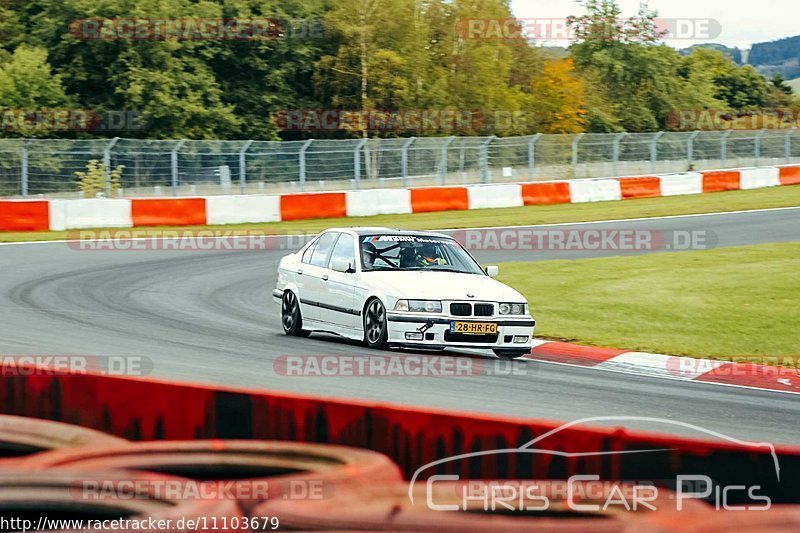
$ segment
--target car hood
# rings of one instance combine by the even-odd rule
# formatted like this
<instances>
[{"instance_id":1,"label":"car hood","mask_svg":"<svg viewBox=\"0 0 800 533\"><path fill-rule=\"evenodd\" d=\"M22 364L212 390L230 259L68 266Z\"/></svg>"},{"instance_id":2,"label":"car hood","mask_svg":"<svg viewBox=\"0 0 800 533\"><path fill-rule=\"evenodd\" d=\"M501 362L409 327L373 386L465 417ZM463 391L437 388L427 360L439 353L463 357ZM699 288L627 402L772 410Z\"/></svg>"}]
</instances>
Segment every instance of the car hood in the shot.
<instances>
[{"instance_id":1,"label":"car hood","mask_svg":"<svg viewBox=\"0 0 800 533\"><path fill-rule=\"evenodd\" d=\"M484 275L478 275L458 273L413 271L379 271L363 273L364 280L381 284L392 291L398 298L409 299L424 299L454 301L466 300L498 302L525 302L526 300L519 292L496 280ZM473 295L471 299L467 294Z\"/></svg>"}]
</instances>

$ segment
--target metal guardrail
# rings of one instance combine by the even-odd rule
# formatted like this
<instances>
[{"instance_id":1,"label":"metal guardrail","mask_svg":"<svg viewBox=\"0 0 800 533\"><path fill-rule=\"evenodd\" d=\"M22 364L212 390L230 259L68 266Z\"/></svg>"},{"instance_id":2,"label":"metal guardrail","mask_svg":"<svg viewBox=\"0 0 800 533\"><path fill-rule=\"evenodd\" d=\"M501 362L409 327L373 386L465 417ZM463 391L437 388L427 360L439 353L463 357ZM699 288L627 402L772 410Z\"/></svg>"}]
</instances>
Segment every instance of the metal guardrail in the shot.
<instances>
[{"instance_id":1,"label":"metal guardrail","mask_svg":"<svg viewBox=\"0 0 800 533\"><path fill-rule=\"evenodd\" d=\"M42 139L0 139L0 196L83 197L75 172L85 170L89 160L101 161L109 170L124 165L120 187L112 189L107 182L105 196L137 196L237 194L503 182L591 178L776 164L800 161L800 136L793 130L764 130L760 131L671 132L628 134L537 135L522 137L451 137L286 141L230 141L106 139L82 140Z\"/></svg>"}]
</instances>

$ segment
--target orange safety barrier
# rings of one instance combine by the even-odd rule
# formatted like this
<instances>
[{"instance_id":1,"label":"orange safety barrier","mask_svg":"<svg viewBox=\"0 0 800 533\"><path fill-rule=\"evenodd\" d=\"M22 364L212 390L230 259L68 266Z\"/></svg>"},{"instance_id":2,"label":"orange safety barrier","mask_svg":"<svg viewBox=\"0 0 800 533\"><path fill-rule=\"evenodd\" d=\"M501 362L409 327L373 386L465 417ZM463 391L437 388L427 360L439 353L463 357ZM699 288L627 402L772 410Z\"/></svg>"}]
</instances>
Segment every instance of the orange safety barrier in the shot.
<instances>
[{"instance_id":1,"label":"orange safety barrier","mask_svg":"<svg viewBox=\"0 0 800 533\"><path fill-rule=\"evenodd\" d=\"M534 183L522 184L522 193L524 205L543 205L567 203L571 202L569 183L565 182L554 182L550 183Z\"/></svg>"},{"instance_id":2,"label":"orange safety barrier","mask_svg":"<svg viewBox=\"0 0 800 533\"><path fill-rule=\"evenodd\" d=\"M466 187L441 187L439 188L425 188L411 189L411 198L412 212L417 213L459 210L469 210L468 192Z\"/></svg>"},{"instance_id":3,"label":"orange safety barrier","mask_svg":"<svg viewBox=\"0 0 800 533\"><path fill-rule=\"evenodd\" d=\"M68 421L134 440L241 439L285 440L336 444L367 448L386 455L396 462L407 479L426 464L418 479L444 472L460 475L460 479L565 479L573 475L600 475L605 479L624 479L633 471L640 480L675 479L676 474L697 473L697 467L722 486L758 484L774 504L800 502L800 449L784 447L774 449L780 462L780 480L770 449L717 441L703 441L614 428L562 427L558 422L419 408L368 401L331 399L297 394L170 382L161 380L88 374L74 375L51 368L19 366L8 363L0 366L3 378L0 382L0 412ZM449 459L445 464L429 465L435 461L479 450L504 450L508 452L483 456L479 461L473 457ZM517 453L512 449L534 441L528 449L557 450L565 454ZM629 453L595 453L612 451Z\"/></svg>"},{"instance_id":4,"label":"orange safety barrier","mask_svg":"<svg viewBox=\"0 0 800 533\"><path fill-rule=\"evenodd\" d=\"M340 218L346 216L346 197L345 193L320 193L318 194L297 194L281 195L280 200L281 221L327 218Z\"/></svg>"},{"instance_id":5,"label":"orange safety barrier","mask_svg":"<svg viewBox=\"0 0 800 533\"><path fill-rule=\"evenodd\" d=\"M49 231L50 227L49 212L49 201L0 201L0 231Z\"/></svg>"},{"instance_id":6,"label":"orange safety barrier","mask_svg":"<svg viewBox=\"0 0 800 533\"><path fill-rule=\"evenodd\" d=\"M636 177L634 178L623 178L619 179L623 199L644 198L658 197L662 196L661 189L661 182L660 178L654 177Z\"/></svg>"},{"instance_id":7,"label":"orange safety barrier","mask_svg":"<svg viewBox=\"0 0 800 533\"><path fill-rule=\"evenodd\" d=\"M779 167L780 175L780 181L781 185L791 185L800 184L800 166L791 166L787 167Z\"/></svg>"},{"instance_id":8,"label":"orange safety barrier","mask_svg":"<svg viewBox=\"0 0 800 533\"><path fill-rule=\"evenodd\" d=\"M132 199L132 218L134 227L153 226L179 226L206 225L206 200L202 198L172 198L170 199Z\"/></svg>"},{"instance_id":9,"label":"orange safety barrier","mask_svg":"<svg viewBox=\"0 0 800 533\"><path fill-rule=\"evenodd\" d=\"M740 171L713 171L711 172L702 172L703 180L703 193L720 192L730 190L740 190Z\"/></svg>"}]
</instances>

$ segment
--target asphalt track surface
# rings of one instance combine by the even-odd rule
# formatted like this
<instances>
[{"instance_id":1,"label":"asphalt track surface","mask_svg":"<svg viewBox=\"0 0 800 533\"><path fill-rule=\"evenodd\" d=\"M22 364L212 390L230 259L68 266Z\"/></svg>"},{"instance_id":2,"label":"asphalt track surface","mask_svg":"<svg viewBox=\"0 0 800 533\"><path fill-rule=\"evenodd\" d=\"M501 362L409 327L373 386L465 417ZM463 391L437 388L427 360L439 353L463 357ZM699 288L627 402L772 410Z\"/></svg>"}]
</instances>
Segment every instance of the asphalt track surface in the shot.
<instances>
[{"instance_id":1,"label":"asphalt track surface","mask_svg":"<svg viewBox=\"0 0 800 533\"><path fill-rule=\"evenodd\" d=\"M0 246L0 354L38 355L143 356L152 361L154 377L291 391L322 396L362 399L511 416L569 421L595 416L645 416L689 423L736 438L800 445L800 396L645 377L527 361L520 362L510 374L507 367L495 367L493 356L476 356L477 367L492 370L459 377L297 377L284 375L275 363L281 355L310 355L373 356L399 352L378 352L323 334L306 339L286 338L281 331L278 306L271 301L277 263L288 250L254 251L81 251L64 242ZM647 229L661 232L702 231L719 247L800 240L800 208L741 213L543 227L536 229ZM621 253L613 250L606 252L569 252L479 251L474 253L482 263L592 257ZM707 437L691 429L649 421L611 424L688 436Z\"/></svg>"}]
</instances>

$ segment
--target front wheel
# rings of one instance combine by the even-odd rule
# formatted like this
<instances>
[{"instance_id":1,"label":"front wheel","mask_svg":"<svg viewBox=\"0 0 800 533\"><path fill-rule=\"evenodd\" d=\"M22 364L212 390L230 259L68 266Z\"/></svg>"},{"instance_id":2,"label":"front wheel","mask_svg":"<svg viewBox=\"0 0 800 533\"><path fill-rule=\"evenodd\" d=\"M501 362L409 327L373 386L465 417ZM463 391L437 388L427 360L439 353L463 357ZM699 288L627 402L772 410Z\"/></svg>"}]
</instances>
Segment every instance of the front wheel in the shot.
<instances>
[{"instance_id":1,"label":"front wheel","mask_svg":"<svg viewBox=\"0 0 800 533\"><path fill-rule=\"evenodd\" d=\"M498 357L504 359L517 359L527 355L530 353L530 350L493 350L494 354Z\"/></svg>"},{"instance_id":2,"label":"front wheel","mask_svg":"<svg viewBox=\"0 0 800 533\"><path fill-rule=\"evenodd\" d=\"M290 291L285 291L282 300L282 323L283 329L286 335L293 336L307 337L311 332L302 329L302 318L298 300L294 293Z\"/></svg>"},{"instance_id":3,"label":"front wheel","mask_svg":"<svg viewBox=\"0 0 800 533\"><path fill-rule=\"evenodd\" d=\"M368 347L376 349L385 347L388 339L388 335L387 318L385 308L379 299L373 299L367 304L364 316L364 341Z\"/></svg>"}]
</instances>

